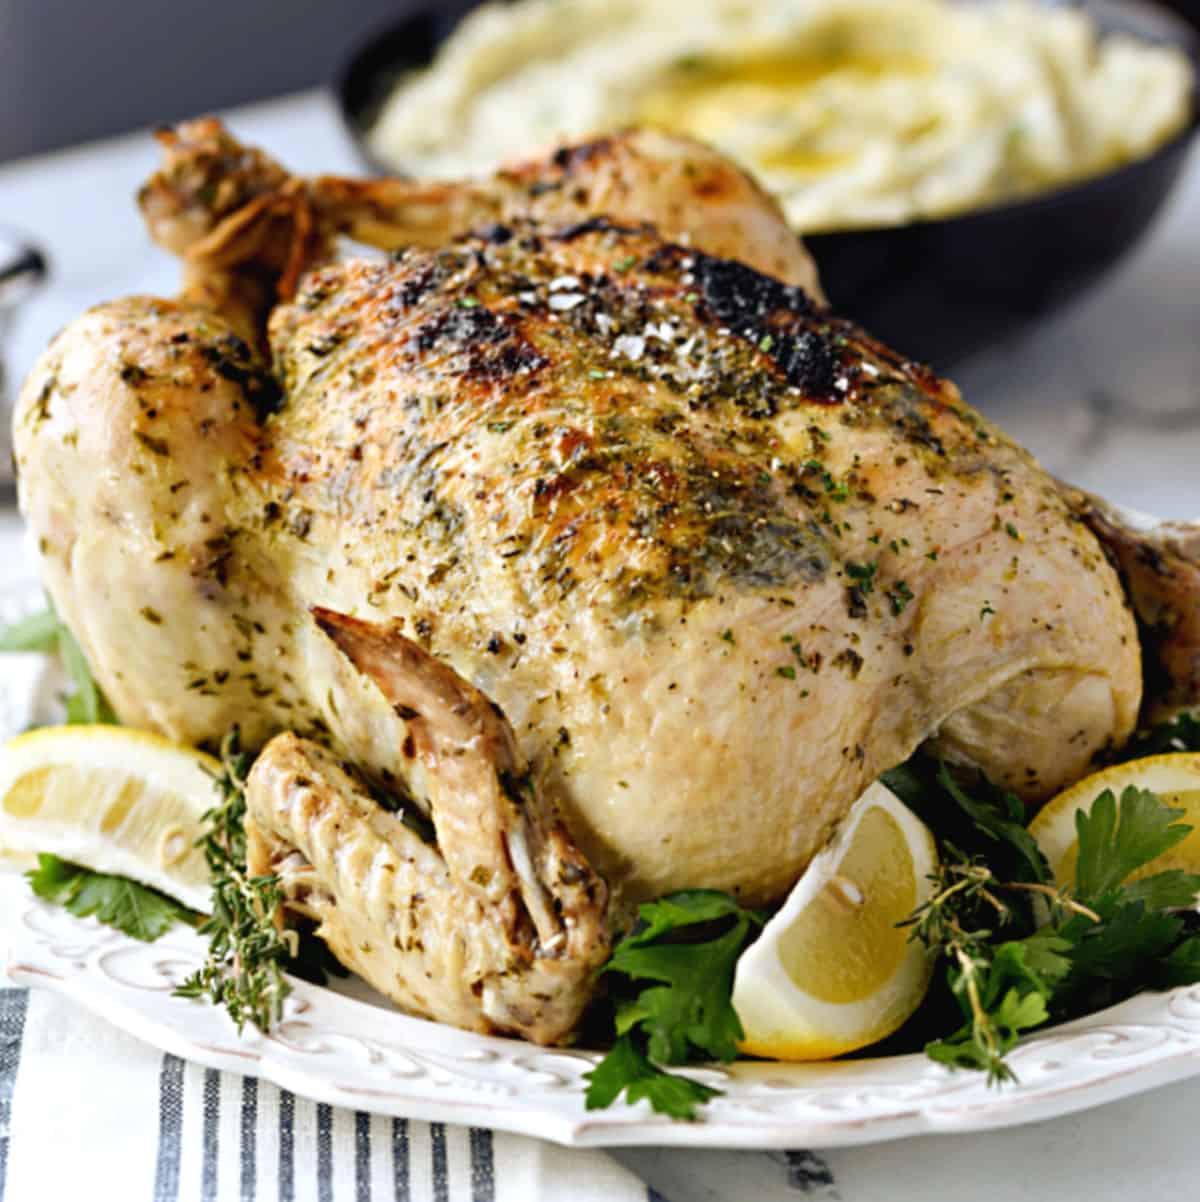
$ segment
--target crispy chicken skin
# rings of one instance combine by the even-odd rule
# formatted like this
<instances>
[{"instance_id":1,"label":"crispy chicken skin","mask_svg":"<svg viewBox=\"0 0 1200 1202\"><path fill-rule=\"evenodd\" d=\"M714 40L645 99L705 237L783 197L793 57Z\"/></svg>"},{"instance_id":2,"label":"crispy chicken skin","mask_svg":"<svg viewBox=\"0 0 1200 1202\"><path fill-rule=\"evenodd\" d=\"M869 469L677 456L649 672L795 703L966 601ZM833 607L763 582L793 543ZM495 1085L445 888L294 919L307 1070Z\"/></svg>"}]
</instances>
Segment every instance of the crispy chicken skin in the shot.
<instances>
[{"instance_id":1,"label":"crispy chicken skin","mask_svg":"<svg viewBox=\"0 0 1200 1202\"><path fill-rule=\"evenodd\" d=\"M725 888L756 904L781 898L865 786L926 742L1036 800L1077 778L1134 727L1143 691L1137 629L1116 571L1062 488L945 383L814 303L798 257L781 281L729 257L736 246L706 237L701 193L690 246L644 227L652 208L579 219L593 170L597 195L641 196L634 168L625 194L605 175L649 144L635 135L602 153L562 151L541 166L551 184L572 171L584 198L551 187L534 220L501 205L479 233L450 236L477 217L476 183L442 193L448 228L418 239L405 204L422 185L280 180L269 161L221 141L221 159L189 170L186 146L142 195L151 225L189 264L180 301L135 298L92 309L57 338L29 377L15 421L22 504L41 546L45 583L122 719L192 742L215 741L234 722L266 748L252 786L257 855L301 881L289 896L323 923L337 950L406 1005L460 1023L558 1039L578 1007L585 930L603 947L600 873L622 905L681 887ZM439 844L421 847L309 738L322 743L432 816ZM557 982L543 1007L523 1010L499 964L508 953ZM390 257L321 263L336 229L388 244L427 240ZM538 799L521 819L503 781L529 766ZM361 926L401 940L370 963L352 949ZM409 875L386 891L371 866L391 856ZM590 883L578 915L556 863ZM484 998L463 995L453 957L466 957ZM425 951L404 947L406 923L430 923ZM428 882L463 910L412 903ZM369 222L360 190L382 198ZM341 897L340 917L314 899ZM750 235L744 258L770 246Z\"/></svg>"}]
</instances>

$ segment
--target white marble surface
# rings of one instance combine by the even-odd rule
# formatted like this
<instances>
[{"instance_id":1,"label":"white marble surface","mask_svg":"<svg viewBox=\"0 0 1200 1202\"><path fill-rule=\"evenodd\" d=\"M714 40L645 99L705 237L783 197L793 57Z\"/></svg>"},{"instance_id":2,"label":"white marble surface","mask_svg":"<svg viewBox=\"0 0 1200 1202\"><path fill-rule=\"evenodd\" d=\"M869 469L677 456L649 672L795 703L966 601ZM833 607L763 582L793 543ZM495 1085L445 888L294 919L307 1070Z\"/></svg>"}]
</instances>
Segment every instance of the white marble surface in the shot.
<instances>
[{"instance_id":1,"label":"white marble surface","mask_svg":"<svg viewBox=\"0 0 1200 1202\"><path fill-rule=\"evenodd\" d=\"M1127 505L1164 516L1195 517L1200 512L1200 160L1194 157L1188 177L1152 238L1089 299L1024 342L969 365L958 377L969 397L1035 451L1051 469ZM1192 1134L1200 1097L1199 1079L1082 1116L989 1136L932 1138L828 1154L835 1186L812 1185L792 1196L840 1197L860 1202L945 1196L959 1200L1021 1198L1182 1200L1200 1197L1200 1147ZM132 203L132 193L155 159L148 134L0 167L0 224L20 227L40 241L52 258L52 283L25 311L7 352L12 375L21 378L52 334L91 302L136 291L169 292L174 288L175 266L149 244ZM788 1196L785 1167L759 1154L679 1153L643 1149L619 1154L673 1202L727 1202ZM313 93L231 114L232 125L249 141L260 141L296 170L355 170L355 157L328 97ZM15 513L0 508L0 583L33 573Z\"/></svg>"}]
</instances>

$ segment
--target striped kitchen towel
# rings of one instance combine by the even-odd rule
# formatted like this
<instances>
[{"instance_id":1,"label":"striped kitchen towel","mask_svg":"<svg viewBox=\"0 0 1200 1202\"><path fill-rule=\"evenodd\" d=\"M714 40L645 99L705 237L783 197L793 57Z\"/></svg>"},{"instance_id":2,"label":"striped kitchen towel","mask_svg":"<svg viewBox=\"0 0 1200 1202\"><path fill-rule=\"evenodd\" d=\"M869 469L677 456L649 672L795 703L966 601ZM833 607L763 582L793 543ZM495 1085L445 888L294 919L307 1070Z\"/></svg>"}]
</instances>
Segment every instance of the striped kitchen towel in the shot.
<instances>
[{"instance_id":1,"label":"striped kitchen towel","mask_svg":"<svg viewBox=\"0 0 1200 1202\"><path fill-rule=\"evenodd\" d=\"M255 1078L216 1072L157 1051L58 996L41 990L0 989L0 1199L27 1202L85 1199L89 1202L223 1202L228 1199L280 1202L543 1202L570 1197L571 1202L653 1202L660 1197L614 1160L601 1152L563 1149L519 1136L349 1111L315 1103Z\"/></svg>"}]
</instances>

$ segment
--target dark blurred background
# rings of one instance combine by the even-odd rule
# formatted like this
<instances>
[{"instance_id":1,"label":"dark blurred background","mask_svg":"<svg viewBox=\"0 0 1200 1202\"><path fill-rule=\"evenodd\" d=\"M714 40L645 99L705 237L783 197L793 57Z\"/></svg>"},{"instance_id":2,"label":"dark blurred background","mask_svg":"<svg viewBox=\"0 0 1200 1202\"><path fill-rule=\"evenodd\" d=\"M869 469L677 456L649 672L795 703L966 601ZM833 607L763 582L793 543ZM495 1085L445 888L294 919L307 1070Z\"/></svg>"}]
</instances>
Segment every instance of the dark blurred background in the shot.
<instances>
[{"instance_id":1,"label":"dark blurred background","mask_svg":"<svg viewBox=\"0 0 1200 1202\"><path fill-rule=\"evenodd\" d=\"M328 81L353 48L372 32L411 11L420 0L0 0L0 161L295 90ZM1175 8L1200 24L1200 0L1167 0ZM467 9L472 0L434 0L447 13Z\"/></svg>"},{"instance_id":2,"label":"dark blurred background","mask_svg":"<svg viewBox=\"0 0 1200 1202\"><path fill-rule=\"evenodd\" d=\"M0 161L327 82L354 46L371 32L414 8L413 0L0 0ZM438 0L446 11L468 8L470 0Z\"/></svg>"}]
</instances>

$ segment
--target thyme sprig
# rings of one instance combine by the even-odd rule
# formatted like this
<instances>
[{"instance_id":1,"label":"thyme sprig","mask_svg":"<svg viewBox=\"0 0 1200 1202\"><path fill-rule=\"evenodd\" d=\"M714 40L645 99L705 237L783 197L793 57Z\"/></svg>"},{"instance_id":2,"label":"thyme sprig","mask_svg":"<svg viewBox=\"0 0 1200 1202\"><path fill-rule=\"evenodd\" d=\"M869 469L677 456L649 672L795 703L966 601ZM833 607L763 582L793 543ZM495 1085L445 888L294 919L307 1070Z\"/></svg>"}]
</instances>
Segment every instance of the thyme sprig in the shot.
<instances>
[{"instance_id":1,"label":"thyme sprig","mask_svg":"<svg viewBox=\"0 0 1200 1202\"><path fill-rule=\"evenodd\" d=\"M277 875L250 876L246 866L245 787L253 757L241 748L239 731L236 727L227 734L221 745L222 773L215 782L221 800L204 814L207 831L200 841L213 883L213 913L198 929L211 940L205 964L176 990L178 997L205 997L225 1007L240 1032L247 1022L265 1032L280 1018L284 999L291 990L283 971L299 950L297 933L276 924L282 894Z\"/></svg>"},{"instance_id":2,"label":"thyme sprig","mask_svg":"<svg viewBox=\"0 0 1200 1202\"><path fill-rule=\"evenodd\" d=\"M985 1071L993 1084L1016 1078L1004 1058L1024 1031L1040 1025L1050 1017L1045 1003L1061 969L1066 972L1067 962L1058 963L1055 957L1068 945L1035 931L1022 940L999 941L1000 931L1025 924L1027 894L1044 896L1054 917L1066 912L1083 914L1099 922L1098 915L1070 897L1067 891L1042 883L999 880L981 857L967 857L951 844L943 848L944 861L932 878L933 894L903 925L913 926L911 938L919 940L946 963L947 983L962 1008L967 1022L954 1036L927 1044L926 1051L933 1059L958 1067L971 1067ZM1035 966L1028 963L1028 952L1036 940L1043 955Z\"/></svg>"}]
</instances>

